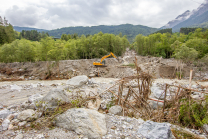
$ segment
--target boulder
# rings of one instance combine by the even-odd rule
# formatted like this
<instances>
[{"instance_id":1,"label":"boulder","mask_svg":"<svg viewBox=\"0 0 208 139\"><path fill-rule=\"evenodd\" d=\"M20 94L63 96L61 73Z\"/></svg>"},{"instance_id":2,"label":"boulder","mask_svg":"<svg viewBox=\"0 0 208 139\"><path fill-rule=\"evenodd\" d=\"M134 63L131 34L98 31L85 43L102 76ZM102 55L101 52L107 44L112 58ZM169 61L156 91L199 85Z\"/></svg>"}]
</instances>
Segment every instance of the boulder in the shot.
<instances>
[{"instance_id":1,"label":"boulder","mask_svg":"<svg viewBox=\"0 0 208 139\"><path fill-rule=\"evenodd\" d=\"M53 109L54 109L59 105L66 103L69 103L69 101L68 97L64 91L65 90L59 89L53 89L51 90L50 90L48 94L44 97L43 97L42 101L46 108Z\"/></svg>"},{"instance_id":2,"label":"boulder","mask_svg":"<svg viewBox=\"0 0 208 139\"><path fill-rule=\"evenodd\" d=\"M122 107L118 105L110 107L109 112L110 113L116 115L120 115L121 117L122 113Z\"/></svg>"},{"instance_id":3,"label":"boulder","mask_svg":"<svg viewBox=\"0 0 208 139\"><path fill-rule=\"evenodd\" d=\"M70 109L68 110L64 113L56 117L56 125L63 128L70 130L72 130L79 134L81 134L88 138L100 138L107 133L106 123L105 119L105 115L104 115L100 113L95 110L93 110L81 108L76 109L74 108L75 109Z\"/></svg>"},{"instance_id":4,"label":"boulder","mask_svg":"<svg viewBox=\"0 0 208 139\"><path fill-rule=\"evenodd\" d=\"M4 109L0 111L0 119L4 119L9 115L12 113L12 112L6 109Z\"/></svg>"},{"instance_id":5,"label":"boulder","mask_svg":"<svg viewBox=\"0 0 208 139\"><path fill-rule=\"evenodd\" d=\"M172 133L170 127L167 123L159 123L151 121L147 121L145 122L140 126L139 127L137 132L139 133L137 134L141 134L144 137L148 139L172 139Z\"/></svg>"},{"instance_id":6,"label":"boulder","mask_svg":"<svg viewBox=\"0 0 208 139\"><path fill-rule=\"evenodd\" d=\"M162 102L152 101L154 100L149 100L147 101L152 109L157 110L158 107L161 108L163 107L163 103Z\"/></svg>"},{"instance_id":7,"label":"boulder","mask_svg":"<svg viewBox=\"0 0 208 139\"><path fill-rule=\"evenodd\" d=\"M17 118L18 120L23 121L33 121L33 120L38 118L38 114L33 110L32 109L28 109L23 111L17 116Z\"/></svg>"},{"instance_id":8,"label":"boulder","mask_svg":"<svg viewBox=\"0 0 208 139\"><path fill-rule=\"evenodd\" d=\"M68 85L73 88L77 88L80 87L88 82L88 77L86 75L82 75L80 76L76 76L68 80L67 79L66 85Z\"/></svg>"}]
</instances>

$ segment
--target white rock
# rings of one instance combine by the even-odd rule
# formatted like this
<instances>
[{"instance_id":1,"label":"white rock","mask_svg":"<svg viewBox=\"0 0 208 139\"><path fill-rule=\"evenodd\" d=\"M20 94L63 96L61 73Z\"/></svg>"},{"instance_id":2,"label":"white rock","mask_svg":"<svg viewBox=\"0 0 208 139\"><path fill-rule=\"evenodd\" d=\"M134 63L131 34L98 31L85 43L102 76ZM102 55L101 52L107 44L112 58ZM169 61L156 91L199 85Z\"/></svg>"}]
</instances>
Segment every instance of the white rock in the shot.
<instances>
[{"instance_id":1,"label":"white rock","mask_svg":"<svg viewBox=\"0 0 208 139\"><path fill-rule=\"evenodd\" d=\"M13 85L11 85L11 90L18 90L20 92L22 88L22 87L15 84Z\"/></svg>"},{"instance_id":2,"label":"white rock","mask_svg":"<svg viewBox=\"0 0 208 139\"><path fill-rule=\"evenodd\" d=\"M106 123L105 119L105 115L102 114L94 110L93 110L81 108L77 109L70 109L68 110L64 113L56 117L56 125L58 126L66 129L75 131L76 133L84 135L85 137L92 138L100 138L107 133ZM79 122L76 121L78 120Z\"/></svg>"},{"instance_id":3,"label":"white rock","mask_svg":"<svg viewBox=\"0 0 208 139\"><path fill-rule=\"evenodd\" d=\"M18 120L23 121L32 121L37 118L38 118L38 117L37 113L33 110L32 109L29 109L22 111L17 117Z\"/></svg>"},{"instance_id":4,"label":"white rock","mask_svg":"<svg viewBox=\"0 0 208 139\"><path fill-rule=\"evenodd\" d=\"M85 84L87 83L88 79L89 78L85 75L80 75L82 76L76 76L68 80L67 79L66 85L70 85L68 86L75 88L80 87Z\"/></svg>"},{"instance_id":5,"label":"white rock","mask_svg":"<svg viewBox=\"0 0 208 139\"><path fill-rule=\"evenodd\" d=\"M10 122L8 119L5 119L2 123L1 127L2 125L2 130L4 131L8 129Z\"/></svg>"}]
</instances>

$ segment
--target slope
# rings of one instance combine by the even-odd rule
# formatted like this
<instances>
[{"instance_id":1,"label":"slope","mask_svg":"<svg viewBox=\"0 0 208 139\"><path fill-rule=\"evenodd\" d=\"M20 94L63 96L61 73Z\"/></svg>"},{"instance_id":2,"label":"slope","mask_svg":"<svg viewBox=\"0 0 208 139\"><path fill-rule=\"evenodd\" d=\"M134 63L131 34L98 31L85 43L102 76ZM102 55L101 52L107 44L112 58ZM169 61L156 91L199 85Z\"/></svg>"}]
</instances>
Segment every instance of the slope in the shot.
<instances>
[{"instance_id":1,"label":"slope","mask_svg":"<svg viewBox=\"0 0 208 139\"><path fill-rule=\"evenodd\" d=\"M83 35L81 34L87 35L91 35L99 33L100 31L104 33L108 33L117 35L120 33L122 33L122 35L126 35L131 43L136 36L136 35L140 34L147 35L152 33L158 30L156 29L158 28L153 28L145 26L139 25L124 24L122 25L115 25L109 26L103 25L97 26L85 27L81 26L75 27L68 27L52 30L48 31L49 35L52 36L59 38L60 38L62 34L72 34L76 33L79 35Z\"/></svg>"},{"instance_id":2,"label":"slope","mask_svg":"<svg viewBox=\"0 0 208 139\"><path fill-rule=\"evenodd\" d=\"M198 16L196 15L192 16L186 20L178 24L172 28L173 30L173 32L179 32L181 27L189 27L198 25L203 23L208 22L208 11Z\"/></svg>"}]
</instances>

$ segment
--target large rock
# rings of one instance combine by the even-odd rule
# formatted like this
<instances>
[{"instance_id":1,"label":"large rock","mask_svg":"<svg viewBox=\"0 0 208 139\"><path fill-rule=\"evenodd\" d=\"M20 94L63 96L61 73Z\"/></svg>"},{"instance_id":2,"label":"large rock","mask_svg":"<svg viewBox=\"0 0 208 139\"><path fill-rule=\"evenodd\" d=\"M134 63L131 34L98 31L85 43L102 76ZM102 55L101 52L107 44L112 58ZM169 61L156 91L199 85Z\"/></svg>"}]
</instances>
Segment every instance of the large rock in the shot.
<instances>
[{"instance_id":1,"label":"large rock","mask_svg":"<svg viewBox=\"0 0 208 139\"><path fill-rule=\"evenodd\" d=\"M121 117L122 113L122 107L118 105L114 106L113 106L109 109L109 113L116 115L120 115Z\"/></svg>"},{"instance_id":2,"label":"large rock","mask_svg":"<svg viewBox=\"0 0 208 139\"><path fill-rule=\"evenodd\" d=\"M12 112L6 109L4 109L0 111L0 119L4 119L9 115L12 113Z\"/></svg>"},{"instance_id":3,"label":"large rock","mask_svg":"<svg viewBox=\"0 0 208 139\"><path fill-rule=\"evenodd\" d=\"M88 81L88 77L86 75L82 75L80 76L76 76L68 80L67 80L66 84L73 88L76 88L81 86L87 83Z\"/></svg>"},{"instance_id":4,"label":"large rock","mask_svg":"<svg viewBox=\"0 0 208 139\"><path fill-rule=\"evenodd\" d=\"M159 123L151 121L147 121L144 123L140 126L139 125L138 133L145 137L145 138L150 139L171 139L172 137L172 133L170 127L167 123Z\"/></svg>"},{"instance_id":5,"label":"large rock","mask_svg":"<svg viewBox=\"0 0 208 139\"><path fill-rule=\"evenodd\" d=\"M70 130L72 130L79 134L81 134L88 138L100 138L107 133L106 123L105 119L105 115L104 115L100 113L95 110L86 109L82 108L77 108L79 109L70 109L68 110L64 113L56 117L56 125L63 128Z\"/></svg>"},{"instance_id":6,"label":"large rock","mask_svg":"<svg viewBox=\"0 0 208 139\"><path fill-rule=\"evenodd\" d=\"M69 101L68 97L64 91L65 90L59 89L54 89L50 90L48 94L44 97L43 96L42 102L44 103L45 107L50 109L54 109L59 105L66 103L69 103Z\"/></svg>"},{"instance_id":7,"label":"large rock","mask_svg":"<svg viewBox=\"0 0 208 139\"><path fill-rule=\"evenodd\" d=\"M37 118L38 118L38 114L33 110L32 109L28 109L23 111L17 116L17 118L18 120L23 121L32 121Z\"/></svg>"}]
</instances>

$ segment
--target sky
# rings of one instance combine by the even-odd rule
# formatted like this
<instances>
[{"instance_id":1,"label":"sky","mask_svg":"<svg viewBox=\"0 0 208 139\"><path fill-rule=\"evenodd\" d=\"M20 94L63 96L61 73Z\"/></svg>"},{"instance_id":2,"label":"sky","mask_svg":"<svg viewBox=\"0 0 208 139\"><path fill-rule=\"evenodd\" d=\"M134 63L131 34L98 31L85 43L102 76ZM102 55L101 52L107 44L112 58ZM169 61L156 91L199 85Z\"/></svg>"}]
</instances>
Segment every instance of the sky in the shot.
<instances>
[{"instance_id":1,"label":"sky","mask_svg":"<svg viewBox=\"0 0 208 139\"><path fill-rule=\"evenodd\" d=\"M187 10L191 11L198 8L205 0L0 0L0 16L5 17L13 26L28 27L32 27L42 29L46 29L50 30L64 27L81 26L113 25L128 24L138 25L142 25L150 27L159 28L163 26Z\"/></svg>"}]
</instances>

